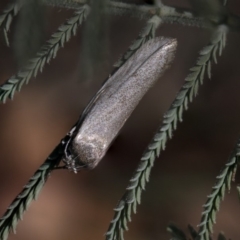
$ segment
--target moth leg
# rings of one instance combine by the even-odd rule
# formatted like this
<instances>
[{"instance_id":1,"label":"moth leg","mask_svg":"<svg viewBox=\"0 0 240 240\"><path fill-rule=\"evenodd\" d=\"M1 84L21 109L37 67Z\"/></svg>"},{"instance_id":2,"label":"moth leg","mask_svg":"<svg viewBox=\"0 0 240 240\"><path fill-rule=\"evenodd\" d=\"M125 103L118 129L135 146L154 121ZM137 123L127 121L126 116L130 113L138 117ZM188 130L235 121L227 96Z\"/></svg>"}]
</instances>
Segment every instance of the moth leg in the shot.
<instances>
[{"instance_id":1,"label":"moth leg","mask_svg":"<svg viewBox=\"0 0 240 240\"><path fill-rule=\"evenodd\" d=\"M67 166L65 165L63 166L59 166L54 168L54 170L56 170L67 169Z\"/></svg>"}]
</instances>

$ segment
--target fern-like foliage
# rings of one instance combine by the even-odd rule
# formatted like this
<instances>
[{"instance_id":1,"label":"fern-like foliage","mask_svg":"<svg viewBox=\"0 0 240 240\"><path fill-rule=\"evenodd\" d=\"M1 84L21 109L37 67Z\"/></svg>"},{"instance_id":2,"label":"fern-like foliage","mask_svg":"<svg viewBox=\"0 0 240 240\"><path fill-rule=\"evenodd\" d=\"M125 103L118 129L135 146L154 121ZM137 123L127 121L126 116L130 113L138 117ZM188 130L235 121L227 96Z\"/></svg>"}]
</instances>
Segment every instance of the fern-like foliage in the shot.
<instances>
[{"instance_id":1,"label":"fern-like foliage","mask_svg":"<svg viewBox=\"0 0 240 240\"><path fill-rule=\"evenodd\" d=\"M143 155L137 168L133 176L130 180L130 183L124 195L115 209L114 208L115 214L106 234L106 240L115 240L124 239L123 235L124 231L128 229L127 224L131 219L132 212L136 213L137 204L140 204L142 191L149 180L150 173L156 158L159 157L161 151L165 149L166 143L168 139L172 138L172 133L177 127L177 122L182 120L182 114L184 110L187 110L189 102L192 102L198 91L199 85L203 83L203 79L206 71L209 78L211 77L211 59L217 64L217 50L220 56L225 45L227 28L224 26L220 26L215 30L209 45L204 47L197 62L196 66L190 69L191 73L187 77L184 84L169 109L164 116L162 125L154 136Z\"/></svg>"},{"instance_id":2,"label":"fern-like foliage","mask_svg":"<svg viewBox=\"0 0 240 240\"><path fill-rule=\"evenodd\" d=\"M69 41L72 36L76 34L77 28L86 18L90 10L88 5L85 5L79 9L75 13L73 17L66 21L66 23L59 27L57 32L55 32L47 42L41 49L37 54L35 58L29 60L28 64L15 75L9 78L4 84L0 86L0 101L5 103L8 98L12 99L14 95L16 90L20 91L23 84L27 84L32 76L36 77L37 73L42 71L45 64L50 62L51 59L56 57L57 52L61 46L62 48L66 42Z\"/></svg>"},{"instance_id":3,"label":"fern-like foliage","mask_svg":"<svg viewBox=\"0 0 240 240\"><path fill-rule=\"evenodd\" d=\"M161 22L161 20L158 16L154 15L151 19L148 20L147 24L138 37L125 53L118 61L118 62L113 65L118 69L140 48L146 41L147 41L155 37L156 29L160 26Z\"/></svg>"},{"instance_id":4,"label":"fern-like foliage","mask_svg":"<svg viewBox=\"0 0 240 240\"><path fill-rule=\"evenodd\" d=\"M22 6L21 1L17 1L16 3L9 4L7 7L0 16L0 28L4 29L3 30L5 39L7 46L9 46L9 42L7 33L8 33L11 24L14 16L16 16Z\"/></svg>"},{"instance_id":5,"label":"fern-like foliage","mask_svg":"<svg viewBox=\"0 0 240 240\"><path fill-rule=\"evenodd\" d=\"M188 238L182 230L175 225L174 224L170 224L167 229L167 230L171 235L172 236L171 240L198 240L198 235L195 229L190 225L188 225L188 230L190 234L191 238L191 239ZM219 233L217 240L227 240L223 233ZM211 240L212 240L212 238L208 239Z\"/></svg>"},{"instance_id":6,"label":"fern-like foliage","mask_svg":"<svg viewBox=\"0 0 240 240\"><path fill-rule=\"evenodd\" d=\"M24 187L20 194L15 198L3 216L0 220L0 240L6 240L10 232L11 231L15 232L16 226L19 220L22 220L24 212L26 211L32 201L36 199L40 191L43 187L49 175L54 168L58 165L62 158L63 154L64 144L68 138L68 134L57 147L53 151L46 160L39 168Z\"/></svg>"},{"instance_id":7,"label":"fern-like foliage","mask_svg":"<svg viewBox=\"0 0 240 240\"><path fill-rule=\"evenodd\" d=\"M235 175L240 158L240 138L235 148L223 170L217 178L217 182L212 189L212 193L207 197L207 201L204 205L204 210L202 213L201 223L199 225L199 240L209 240L210 238L210 234L211 234L213 230L213 226L216 222L216 215L217 211L219 211L221 201L225 198L224 197L226 190L230 190L231 186L231 181L234 181Z\"/></svg>"}]
</instances>

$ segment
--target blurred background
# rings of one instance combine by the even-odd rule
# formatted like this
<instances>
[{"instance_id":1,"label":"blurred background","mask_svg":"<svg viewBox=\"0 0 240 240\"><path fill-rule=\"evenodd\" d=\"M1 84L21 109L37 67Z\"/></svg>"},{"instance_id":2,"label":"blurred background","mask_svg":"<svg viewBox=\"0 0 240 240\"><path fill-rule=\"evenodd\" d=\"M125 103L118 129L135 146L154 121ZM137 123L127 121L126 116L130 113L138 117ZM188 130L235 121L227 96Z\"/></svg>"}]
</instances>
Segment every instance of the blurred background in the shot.
<instances>
[{"instance_id":1,"label":"blurred background","mask_svg":"<svg viewBox=\"0 0 240 240\"><path fill-rule=\"evenodd\" d=\"M178 47L176 57L172 66L143 99L126 124L108 152L97 168L91 171L82 171L77 174L64 170L54 171L49 178L37 201L33 202L17 227L17 235L11 234L9 240L54 240L77 239L82 240L103 239L114 213L113 209L122 196L133 172L143 152L157 128L161 123L164 112L168 109L184 81L191 67L195 64L199 50L208 43L211 34L209 30L178 25L165 24L157 30L157 35L178 38ZM196 227L200 221L202 208L218 174L224 165L240 134L240 100L239 96L240 84L240 47L240 32L229 32L226 48L217 65L213 65L212 80L205 79L204 86L200 87L198 96L183 115L183 121L174 133L173 139L167 143L167 148L156 161L150 180L142 197L142 202L129 225L130 230L125 234L126 239L137 240L156 239L171 239L166 229L171 221L186 231L188 223ZM108 48L105 52L105 57L96 71L92 70L90 78L83 78L81 64L83 60L83 41L84 25L79 28L77 35L58 52L57 57L44 67L44 71L22 88L21 94L17 93L12 101L0 105L0 157L0 215L3 215L6 209L29 179L75 122L88 102L112 70L112 66L126 50L136 37L145 24L144 20L123 16L109 16L108 21ZM217 223L214 227L214 238L221 230L231 239L240 239L239 224L240 207L234 183L230 194L226 194L217 217ZM1 31L0 46L0 82L2 83L17 72L18 65L13 49L6 46L2 32ZM73 11L58 8L46 7L43 41L48 39L67 18L72 16ZM229 8L236 14L240 14L240 2L236 0L229 0ZM190 7L187 1L165 0L164 3L174 6ZM14 29L19 18L13 21L9 37L11 45L14 37ZM0 1L0 9L4 9L9 1ZM240 181L240 176L237 172L236 183Z\"/></svg>"}]
</instances>

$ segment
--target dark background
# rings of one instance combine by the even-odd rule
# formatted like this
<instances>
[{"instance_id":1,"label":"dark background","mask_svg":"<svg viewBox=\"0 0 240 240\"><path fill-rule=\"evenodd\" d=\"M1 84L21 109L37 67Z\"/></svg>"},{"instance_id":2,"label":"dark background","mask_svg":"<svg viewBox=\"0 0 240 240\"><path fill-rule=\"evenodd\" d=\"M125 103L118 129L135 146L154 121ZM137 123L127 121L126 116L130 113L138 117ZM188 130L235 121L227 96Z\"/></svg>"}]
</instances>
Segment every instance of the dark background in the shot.
<instances>
[{"instance_id":1,"label":"dark background","mask_svg":"<svg viewBox=\"0 0 240 240\"><path fill-rule=\"evenodd\" d=\"M113 216L113 210L124 191L141 155L160 123L163 115L175 97L190 69L194 65L200 49L207 44L211 33L207 30L185 26L165 24L157 31L157 35L175 37L178 41L177 55L172 67L149 92L143 99L98 167L92 171L82 171L76 175L66 170L54 171L49 178L37 201L33 202L24 216L24 220L17 225L17 235L11 234L9 240L54 240L77 239L81 240L104 239L104 235ZM136 240L159 239L171 239L166 230L167 225L172 221L185 230L189 222L195 227L200 223L202 208L219 172L224 165L240 134L240 99L239 95L240 85L240 47L240 33L232 33L228 34L226 50L217 65L213 65L212 80L205 79L204 83L189 110L183 114L183 121L175 132L172 140L167 143L167 148L156 161L147 190L142 196L142 203L138 208L138 214L133 216L133 222L129 224L130 230L126 234L126 239ZM80 113L111 71L114 63L135 39L145 22L139 19L118 16L109 18L109 44L108 57L88 81L81 78L81 53L82 27L79 28L77 36L72 38L57 54L57 58L44 68L43 73L31 80L29 85L23 87L21 93L17 93L12 101L0 105L0 157L0 216L4 213L10 203L49 154L76 121ZM240 207L234 183L231 193L226 195L217 218L217 224L214 228L214 237L220 231L224 231L227 237L234 239L240 239L239 220ZM13 49L7 48L1 35L0 44L0 78L1 84L18 70L13 55ZM71 16L72 11L47 7L46 18L46 40L66 18ZM229 7L235 14L240 14L239 1L229 0ZM187 1L166 1L165 4L188 7ZM8 1L1 1L0 9L4 9ZM11 29L10 42L12 38L15 20ZM237 173L236 184L240 179Z\"/></svg>"}]
</instances>

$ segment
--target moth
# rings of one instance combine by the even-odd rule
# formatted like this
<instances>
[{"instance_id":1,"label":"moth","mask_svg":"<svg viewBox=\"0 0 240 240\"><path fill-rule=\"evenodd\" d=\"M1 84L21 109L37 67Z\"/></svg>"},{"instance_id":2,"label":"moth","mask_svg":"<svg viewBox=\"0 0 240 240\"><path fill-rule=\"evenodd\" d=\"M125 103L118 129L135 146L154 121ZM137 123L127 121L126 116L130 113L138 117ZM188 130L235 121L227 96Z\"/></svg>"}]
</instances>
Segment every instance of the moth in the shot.
<instances>
[{"instance_id":1,"label":"moth","mask_svg":"<svg viewBox=\"0 0 240 240\"><path fill-rule=\"evenodd\" d=\"M158 37L147 42L130 57L127 62L112 75L102 86L89 103L81 115L79 120L69 133L70 138L65 145L64 156L63 161L68 169L76 173L82 168L93 169L99 163L106 153L111 144L139 102L149 89L169 67L174 58L177 45L177 39Z\"/></svg>"}]
</instances>

